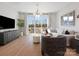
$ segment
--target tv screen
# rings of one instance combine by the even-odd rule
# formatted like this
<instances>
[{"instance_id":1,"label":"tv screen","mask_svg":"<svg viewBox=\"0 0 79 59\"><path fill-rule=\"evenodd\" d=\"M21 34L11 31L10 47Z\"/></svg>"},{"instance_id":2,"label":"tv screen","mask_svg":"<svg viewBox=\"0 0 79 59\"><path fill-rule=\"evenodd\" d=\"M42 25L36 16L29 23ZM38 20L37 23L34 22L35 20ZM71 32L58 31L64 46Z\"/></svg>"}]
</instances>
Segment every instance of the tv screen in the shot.
<instances>
[{"instance_id":1,"label":"tv screen","mask_svg":"<svg viewBox=\"0 0 79 59\"><path fill-rule=\"evenodd\" d=\"M0 29L6 29L15 28L15 20L14 19L3 16L0 15Z\"/></svg>"}]
</instances>

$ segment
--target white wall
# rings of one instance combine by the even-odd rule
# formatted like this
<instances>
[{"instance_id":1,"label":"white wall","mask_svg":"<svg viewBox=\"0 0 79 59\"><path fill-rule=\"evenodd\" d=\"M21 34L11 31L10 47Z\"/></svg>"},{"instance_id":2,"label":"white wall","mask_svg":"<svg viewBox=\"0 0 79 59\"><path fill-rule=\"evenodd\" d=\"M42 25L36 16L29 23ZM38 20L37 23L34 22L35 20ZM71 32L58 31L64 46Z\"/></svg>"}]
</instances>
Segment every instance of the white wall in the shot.
<instances>
[{"instance_id":1,"label":"white wall","mask_svg":"<svg viewBox=\"0 0 79 59\"><path fill-rule=\"evenodd\" d=\"M47 14L49 15L49 27L52 27L52 29L56 29L57 27L57 13L51 13Z\"/></svg>"},{"instance_id":2,"label":"white wall","mask_svg":"<svg viewBox=\"0 0 79 59\"><path fill-rule=\"evenodd\" d=\"M58 28L58 31L61 32L65 29L72 30L79 31L79 18L78 20L77 16L79 13L79 3L72 3L68 5L62 9L58 12L58 18L57 16L58 22L57 21L58 25L57 23ZM75 10L75 26L69 27L61 26L61 16L70 12L72 11Z\"/></svg>"}]
</instances>

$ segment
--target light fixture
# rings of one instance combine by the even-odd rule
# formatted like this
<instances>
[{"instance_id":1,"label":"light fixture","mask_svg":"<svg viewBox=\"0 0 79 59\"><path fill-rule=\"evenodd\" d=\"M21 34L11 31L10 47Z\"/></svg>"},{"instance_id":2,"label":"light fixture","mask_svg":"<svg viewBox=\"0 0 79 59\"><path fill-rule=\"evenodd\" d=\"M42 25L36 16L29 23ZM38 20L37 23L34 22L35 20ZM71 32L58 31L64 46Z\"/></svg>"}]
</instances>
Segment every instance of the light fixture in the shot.
<instances>
[{"instance_id":1,"label":"light fixture","mask_svg":"<svg viewBox=\"0 0 79 59\"><path fill-rule=\"evenodd\" d=\"M39 6L39 4L36 4L36 10L34 14L34 15L36 18L40 17Z\"/></svg>"}]
</instances>

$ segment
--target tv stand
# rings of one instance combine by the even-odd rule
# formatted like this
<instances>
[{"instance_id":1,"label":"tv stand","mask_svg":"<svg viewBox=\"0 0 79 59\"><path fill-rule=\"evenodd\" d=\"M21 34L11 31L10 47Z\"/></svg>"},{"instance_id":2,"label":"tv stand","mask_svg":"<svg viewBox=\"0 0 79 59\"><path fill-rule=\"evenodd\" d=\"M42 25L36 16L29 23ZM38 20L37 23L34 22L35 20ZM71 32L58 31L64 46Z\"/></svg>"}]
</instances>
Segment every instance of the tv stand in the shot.
<instances>
[{"instance_id":1,"label":"tv stand","mask_svg":"<svg viewBox=\"0 0 79 59\"><path fill-rule=\"evenodd\" d=\"M16 38L20 36L20 34L19 30L13 30L15 29L11 30L13 29L9 30L4 30L0 31L0 45L6 44L7 43L11 41L16 39Z\"/></svg>"}]
</instances>

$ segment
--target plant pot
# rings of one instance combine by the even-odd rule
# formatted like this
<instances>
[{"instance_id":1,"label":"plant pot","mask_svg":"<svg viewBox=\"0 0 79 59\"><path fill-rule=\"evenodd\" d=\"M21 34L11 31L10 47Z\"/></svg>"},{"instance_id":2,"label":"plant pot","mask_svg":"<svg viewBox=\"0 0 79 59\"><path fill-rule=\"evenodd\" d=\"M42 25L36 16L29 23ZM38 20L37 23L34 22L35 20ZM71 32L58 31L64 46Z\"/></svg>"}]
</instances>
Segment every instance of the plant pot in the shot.
<instances>
[{"instance_id":1,"label":"plant pot","mask_svg":"<svg viewBox=\"0 0 79 59\"><path fill-rule=\"evenodd\" d=\"M23 36L23 32L21 32L21 36Z\"/></svg>"}]
</instances>

